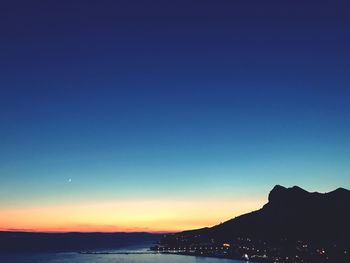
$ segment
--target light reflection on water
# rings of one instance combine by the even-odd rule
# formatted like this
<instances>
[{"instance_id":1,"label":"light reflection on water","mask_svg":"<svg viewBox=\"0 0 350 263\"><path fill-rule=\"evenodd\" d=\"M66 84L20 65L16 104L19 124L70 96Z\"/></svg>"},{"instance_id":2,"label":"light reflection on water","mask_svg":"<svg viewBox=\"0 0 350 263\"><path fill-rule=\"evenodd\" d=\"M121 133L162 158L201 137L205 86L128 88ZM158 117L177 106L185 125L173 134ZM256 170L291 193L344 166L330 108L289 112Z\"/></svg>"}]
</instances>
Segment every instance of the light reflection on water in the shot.
<instances>
[{"instance_id":1,"label":"light reflection on water","mask_svg":"<svg viewBox=\"0 0 350 263\"><path fill-rule=\"evenodd\" d=\"M4 254L0 254L0 262L3 263L242 263L242 261L223 259L210 258L178 255L160 254L82 254L69 252L71 253L42 253Z\"/></svg>"}]
</instances>

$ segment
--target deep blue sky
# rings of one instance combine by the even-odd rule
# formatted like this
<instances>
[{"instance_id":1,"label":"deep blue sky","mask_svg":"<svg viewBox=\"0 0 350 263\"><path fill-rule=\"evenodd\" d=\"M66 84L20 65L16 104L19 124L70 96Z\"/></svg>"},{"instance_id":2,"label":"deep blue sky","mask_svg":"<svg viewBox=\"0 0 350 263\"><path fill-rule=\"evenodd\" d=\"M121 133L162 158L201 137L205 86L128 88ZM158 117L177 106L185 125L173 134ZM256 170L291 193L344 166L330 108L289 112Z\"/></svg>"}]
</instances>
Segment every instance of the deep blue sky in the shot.
<instances>
[{"instance_id":1,"label":"deep blue sky","mask_svg":"<svg viewBox=\"0 0 350 263\"><path fill-rule=\"evenodd\" d=\"M328 191L340 186L350 188L350 21L347 6L330 1L326 4L307 1L10 1L2 4L0 15L0 180L0 206L48 202L59 202L64 199L174 197L256 195L265 198L269 189L275 184L298 185L312 191Z\"/></svg>"}]
</instances>

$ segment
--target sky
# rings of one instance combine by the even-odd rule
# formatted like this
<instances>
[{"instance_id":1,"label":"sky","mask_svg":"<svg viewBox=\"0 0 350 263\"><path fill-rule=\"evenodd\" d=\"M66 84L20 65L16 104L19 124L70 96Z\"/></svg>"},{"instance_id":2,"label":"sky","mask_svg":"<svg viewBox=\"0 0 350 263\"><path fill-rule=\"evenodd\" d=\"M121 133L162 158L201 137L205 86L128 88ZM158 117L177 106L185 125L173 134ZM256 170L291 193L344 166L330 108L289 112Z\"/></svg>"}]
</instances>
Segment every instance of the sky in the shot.
<instances>
[{"instance_id":1,"label":"sky","mask_svg":"<svg viewBox=\"0 0 350 263\"><path fill-rule=\"evenodd\" d=\"M1 5L0 18L0 229L35 231L145 231L158 232L177 231L214 225L244 213L258 209L267 201L269 191L277 184L288 187L297 185L309 191L327 192L340 187L350 188L350 19L346 2L278 1L84 1L11 1Z\"/></svg>"}]
</instances>

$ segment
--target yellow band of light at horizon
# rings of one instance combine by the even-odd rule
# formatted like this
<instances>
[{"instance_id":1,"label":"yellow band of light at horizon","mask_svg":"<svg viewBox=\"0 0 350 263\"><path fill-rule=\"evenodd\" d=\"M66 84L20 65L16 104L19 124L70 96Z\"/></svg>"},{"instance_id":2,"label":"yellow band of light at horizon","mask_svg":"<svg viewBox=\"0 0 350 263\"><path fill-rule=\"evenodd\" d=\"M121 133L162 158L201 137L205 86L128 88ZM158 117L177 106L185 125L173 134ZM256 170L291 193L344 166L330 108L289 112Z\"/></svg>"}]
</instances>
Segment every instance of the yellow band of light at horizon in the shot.
<instances>
[{"instance_id":1,"label":"yellow band of light at horizon","mask_svg":"<svg viewBox=\"0 0 350 263\"><path fill-rule=\"evenodd\" d=\"M207 226L211 226L239 215L260 208L264 202L260 200L205 200L141 200L107 201L96 203L84 203L64 204L52 206L37 206L22 208L10 208L0 209L0 230L42 231L49 232L65 232L70 231L93 232L99 231L104 232L116 232L121 231L132 232L137 231L160 232L171 232L199 228Z\"/></svg>"}]
</instances>

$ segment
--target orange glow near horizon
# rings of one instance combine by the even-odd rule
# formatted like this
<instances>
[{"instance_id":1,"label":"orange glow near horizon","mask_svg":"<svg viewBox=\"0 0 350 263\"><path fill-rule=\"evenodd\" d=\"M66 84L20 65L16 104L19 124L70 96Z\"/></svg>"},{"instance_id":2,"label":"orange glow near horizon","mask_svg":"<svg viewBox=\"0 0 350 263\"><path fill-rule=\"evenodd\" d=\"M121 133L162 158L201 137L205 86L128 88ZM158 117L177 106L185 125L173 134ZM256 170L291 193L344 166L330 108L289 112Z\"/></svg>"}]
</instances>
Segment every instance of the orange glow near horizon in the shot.
<instances>
[{"instance_id":1,"label":"orange glow near horizon","mask_svg":"<svg viewBox=\"0 0 350 263\"><path fill-rule=\"evenodd\" d=\"M0 209L0 230L7 231L27 231L50 232L139 232L143 231L150 232L175 232L190 229L194 229L208 226L212 226L241 214L255 210L261 207L264 202L253 200L143 200L141 201L132 200L128 201L117 201L113 202L109 201L96 203L77 203L65 205L28 207L24 208L10 208Z\"/></svg>"}]
</instances>

